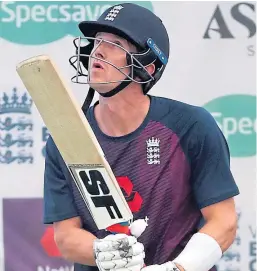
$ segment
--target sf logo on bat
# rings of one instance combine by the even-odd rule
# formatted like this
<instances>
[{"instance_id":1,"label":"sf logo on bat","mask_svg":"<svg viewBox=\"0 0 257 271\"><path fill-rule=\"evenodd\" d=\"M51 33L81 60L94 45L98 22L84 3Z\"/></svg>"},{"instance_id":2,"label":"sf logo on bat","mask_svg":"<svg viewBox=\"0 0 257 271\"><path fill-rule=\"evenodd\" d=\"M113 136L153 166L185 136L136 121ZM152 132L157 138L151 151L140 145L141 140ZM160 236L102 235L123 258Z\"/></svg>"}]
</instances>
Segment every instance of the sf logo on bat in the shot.
<instances>
[{"instance_id":1,"label":"sf logo on bat","mask_svg":"<svg viewBox=\"0 0 257 271\"><path fill-rule=\"evenodd\" d=\"M121 213L108 186L103 175L104 172L105 174L105 169L100 170L96 169L92 169L88 170L81 170L77 171L79 178L82 182L91 199L93 203L96 208L100 208L105 207L109 214L111 218L112 219L121 218L119 219L123 218Z\"/></svg>"}]
</instances>

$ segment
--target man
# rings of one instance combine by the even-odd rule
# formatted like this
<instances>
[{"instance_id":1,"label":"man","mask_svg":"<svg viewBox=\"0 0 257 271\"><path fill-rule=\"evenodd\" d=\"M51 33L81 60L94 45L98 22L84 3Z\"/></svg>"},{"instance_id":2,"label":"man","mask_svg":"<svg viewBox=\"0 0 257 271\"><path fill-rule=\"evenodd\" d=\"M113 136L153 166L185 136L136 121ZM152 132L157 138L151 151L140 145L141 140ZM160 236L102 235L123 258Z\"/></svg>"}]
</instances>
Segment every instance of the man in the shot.
<instances>
[{"instance_id":1,"label":"man","mask_svg":"<svg viewBox=\"0 0 257 271\"><path fill-rule=\"evenodd\" d=\"M169 40L167 32L161 20L150 11L134 4L125 3L111 8L104 12L97 22L81 22L79 27L85 37L74 40L77 49L76 56L71 57L70 62L76 69L77 73L72 80L80 84L85 76L90 87L89 94L84 104L83 110L97 137L116 177L127 177L133 184L133 190L139 194L143 201L138 211L134 213L134 220L149 217L148 226L140 237L112 235L107 231L99 231L93 221L51 137L47 141L46 150L44 197L45 206L44 223L53 223L56 243L64 258L75 263L75 271L95 270L97 265L100 270L147 270L173 271L177 270L196 271L216 270L215 265L234 240L237 226L234 198L239 192L229 167L229 150L223 135L212 116L204 109L169 99L146 94L161 77L169 57ZM89 108L95 90L100 94L99 101ZM81 46L83 39L89 41L85 47Z\"/></svg>"}]
</instances>

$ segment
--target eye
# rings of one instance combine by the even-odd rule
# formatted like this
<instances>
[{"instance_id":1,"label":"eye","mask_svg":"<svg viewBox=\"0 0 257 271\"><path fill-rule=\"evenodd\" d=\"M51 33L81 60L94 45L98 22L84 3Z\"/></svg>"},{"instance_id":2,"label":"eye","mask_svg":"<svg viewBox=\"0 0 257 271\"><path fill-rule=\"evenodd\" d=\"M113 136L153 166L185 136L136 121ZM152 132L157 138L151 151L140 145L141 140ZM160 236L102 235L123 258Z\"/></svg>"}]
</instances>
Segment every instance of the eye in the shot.
<instances>
[{"instance_id":1,"label":"eye","mask_svg":"<svg viewBox=\"0 0 257 271\"><path fill-rule=\"evenodd\" d=\"M101 41L101 39L97 38L96 40L95 38L94 44L96 45L100 43Z\"/></svg>"},{"instance_id":2,"label":"eye","mask_svg":"<svg viewBox=\"0 0 257 271\"><path fill-rule=\"evenodd\" d=\"M120 41L114 41L114 43L120 46L123 46Z\"/></svg>"}]
</instances>

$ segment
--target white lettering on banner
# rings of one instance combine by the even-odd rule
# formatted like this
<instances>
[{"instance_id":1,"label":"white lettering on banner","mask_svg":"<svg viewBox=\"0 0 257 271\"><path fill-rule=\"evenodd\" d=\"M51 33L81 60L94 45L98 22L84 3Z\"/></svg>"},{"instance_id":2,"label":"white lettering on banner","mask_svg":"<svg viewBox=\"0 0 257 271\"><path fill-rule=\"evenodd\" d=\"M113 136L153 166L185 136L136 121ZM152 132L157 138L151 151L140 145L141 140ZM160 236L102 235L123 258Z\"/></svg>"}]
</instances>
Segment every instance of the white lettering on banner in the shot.
<instances>
[{"instance_id":1,"label":"white lettering on banner","mask_svg":"<svg viewBox=\"0 0 257 271\"><path fill-rule=\"evenodd\" d=\"M6 12L9 16L8 18L2 18L2 22L10 22L14 21L16 16L15 15L15 14L11 8L10 10L7 6L14 3L15 2L2 2L1 5L1 10L2 12Z\"/></svg>"},{"instance_id":2,"label":"white lettering on banner","mask_svg":"<svg viewBox=\"0 0 257 271\"><path fill-rule=\"evenodd\" d=\"M74 12L71 16L73 17L69 20L71 20L78 23L84 20L85 17L86 19L86 12L88 15L88 17L92 18L95 16L92 13L91 9L87 9L86 7L86 10L83 6L79 5L74 5L74 9L78 11ZM95 9L95 13L99 14L99 5L97 10L97 8Z\"/></svg>"},{"instance_id":3,"label":"white lettering on banner","mask_svg":"<svg viewBox=\"0 0 257 271\"><path fill-rule=\"evenodd\" d=\"M70 22L71 20L71 13L70 15L69 10L70 6L68 5L61 5L60 8L60 14L61 14L64 16L60 18L59 21L62 22ZM84 17L85 19L85 15L84 13Z\"/></svg>"},{"instance_id":4,"label":"white lettering on banner","mask_svg":"<svg viewBox=\"0 0 257 271\"><path fill-rule=\"evenodd\" d=\"M36 22L44 22L44 18L40 16L44 16L44 10L43 6L39 5L36 5L32 8L33 10L31 17L33 21L34 20Z\"/></svg>"},{"instance_id":5,"label":"white lettering on banner","mask_svg":"<svg viewBox=\"0 0 257 271\"><path fill-rule=\"evenodd\" d=\"M247 135L248 134L252 134L251 128L253 127L254 129L254 124L251 120L250 118L244 117L240 119L238 123L238 128L239 126L238 131L239 129L240 133Z\"/></svg>"},{"instance_id":6,"label":"white lettering on banner","mask_svg":"<svg viewBox=\"0 0 257 271\"><path fill-rule=\"evenodd\" d=\"M57 18L53 17L52 15L54 10L58 10L58 6L56 5L51 5L53 6L49 6L46 11L47 16L46 17L47 21L53 22L57 22L58 21Z\"/></svg>"},{"instance_id":7,"label":"white lettering on banner","mask_svg":"<svg viewBox=\"0 0 257 271\"><path fill-rule=\"evenodd\" d=\"M48 21L53 23L58 22L71 22L69 21L79 22L85 20L96 20L100 15L105 10L111 6L109 5L67 5L52 5L46 6L37 4L31 7L27 5L19 5L12 7L15 2L1 2L0 10L2 13L2 17L1 21L7 23L15 22L16 28L21 28L23 24L29 21L39 22L43 23Z\"/></svg>"},{"instance_id":8,"label":"white lettering on banner","mask_svg":"<svg viewBox=\"0 0 257 271\"><path fill-rule=\"evenodd\" d=\"M233 117L222 117L222 113L220 112L211 112L212 116L215 118L217 123L219 127L222 131L226 139L227 139L232 135L236 134L238 132L245 135L250 135L254 133L256 133L256 120L257 119L253 120L247 117L243 117L239 119L237 119Z\"/></svg>"}]
</instances>

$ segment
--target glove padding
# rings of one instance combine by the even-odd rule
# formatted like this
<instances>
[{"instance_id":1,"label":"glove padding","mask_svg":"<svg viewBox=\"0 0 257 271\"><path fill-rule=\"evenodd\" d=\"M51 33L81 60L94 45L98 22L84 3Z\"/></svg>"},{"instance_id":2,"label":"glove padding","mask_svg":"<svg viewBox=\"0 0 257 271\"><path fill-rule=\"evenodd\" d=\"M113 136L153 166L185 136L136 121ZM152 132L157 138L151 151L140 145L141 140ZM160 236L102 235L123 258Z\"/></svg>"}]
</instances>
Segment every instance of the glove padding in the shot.
<instances>
[{"instance_id":1,"label":"glove padding","mask_svg":"<svg viewBox=\"0 0 257 271\"><path fill-rule=\"evenodd\" d=\"M145 253L144 252L144 247L142 243L137 242L137 239L133 236L129 236L125 234L118 234L114 235L109 235L103 239L97 239L94 243L94 248L96 263L99 269L104 271L104 270L127 271L140 271L144 264Z\"/></svg>"}]
</instances>

